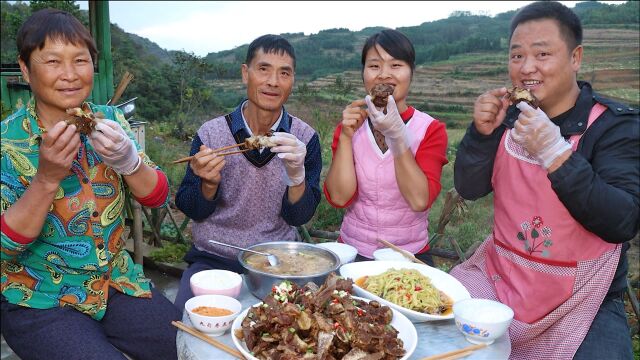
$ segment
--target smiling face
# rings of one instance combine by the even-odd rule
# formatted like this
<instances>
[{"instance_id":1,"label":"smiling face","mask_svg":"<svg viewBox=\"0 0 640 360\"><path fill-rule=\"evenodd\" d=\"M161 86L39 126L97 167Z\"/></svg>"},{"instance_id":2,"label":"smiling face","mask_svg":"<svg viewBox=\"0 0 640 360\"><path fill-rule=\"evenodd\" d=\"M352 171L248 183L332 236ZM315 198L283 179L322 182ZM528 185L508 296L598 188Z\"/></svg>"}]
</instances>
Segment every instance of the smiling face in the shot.
<instances>
[{"instance_id":1,"label":"smiling face","mask_svg":"<svg viewBox=\"0 0 640 360\"><path fill-rule=\"evenodd\" d=\"M294 63L292 58L286 53L266 53L260 48L256 53L250 64L242 64L242 76L243 82L247 87L247 95L250 105L257 107L260 110L274 112L280 112L282 106L291 94L294 82Z\"/></svg>"},{"instance_id":2,"label":"smiling face","mask_svg":"<svg viewBox=\"0 0 640 360\"><path fill-rule=\"evenodd\" d=\"M66 113L67 108L79 107L90 95L93 84L94 69L91 56L88 47L47 39L42 49L37 48L30 54L30 63L28 67L21 58L19 62L24 79L29 83L36 100L36 110L43 124L53 124L68 117Z\"/></svg>"},{"instance_id":3,"label":"smiling face","mask_svg":"<svg viewBox=\"0 0 640 360\"><path fill-rule=\"evenodd\" d=\"M384 50L380 45L370 48L366 55L363 72L363 79L366 92L370 93L371 89L377 84L389 84L394 86L393 96L396 102L399 111L403 112L407 109L406 100L408 94L411 81L412 70L410 65L405 61L396 59Z\"/></svg>"},{"instance_id":4,"label":"smiling face","mask_svg":"<svg viewBox=\"0 0 640 360\"><path fill-rule=\"evenodd\" d=\"M556 20L548 19L540 19L522 23L518 25L513 33L510 44L509 75L513 85L530 90L539 101L541 109L550 117L556 116L573 107L580 91L577 85L577 73L580 67L583 49L581 44L574 49L569 49Z\"/></svg>"}]
</instances>

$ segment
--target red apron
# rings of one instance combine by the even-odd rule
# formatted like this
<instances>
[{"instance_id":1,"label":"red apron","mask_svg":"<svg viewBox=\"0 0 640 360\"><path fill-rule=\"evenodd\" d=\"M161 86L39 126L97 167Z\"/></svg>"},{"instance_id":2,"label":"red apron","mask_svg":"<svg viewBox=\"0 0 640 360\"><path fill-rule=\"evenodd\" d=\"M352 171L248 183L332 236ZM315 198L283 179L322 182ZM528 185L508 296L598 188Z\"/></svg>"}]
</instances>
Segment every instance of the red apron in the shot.
<instances>
[{"instance_id":1,"label":"red apron","mask_svg":"<svg viewBox=\"0 0 640 360\"><path fill-rule=\"evenodd\" d=\"M511 130L507 130L502 138L496 156L492 181L494 192L494 231L470 259L452 270L451 274L460 280L474 297L497 300L510 306L514 311L514 320L508 330L512 346L511 359L571 359L582 342L609 288L619 261L621 246L608 243L586 229L574 219L553 191L545 169L518 144L511 137ZM606 108L597 103L591 110L587 128L599 117ZM573 135L570 139L574 152L581 135Z\"/></svg>"}]
</instances>

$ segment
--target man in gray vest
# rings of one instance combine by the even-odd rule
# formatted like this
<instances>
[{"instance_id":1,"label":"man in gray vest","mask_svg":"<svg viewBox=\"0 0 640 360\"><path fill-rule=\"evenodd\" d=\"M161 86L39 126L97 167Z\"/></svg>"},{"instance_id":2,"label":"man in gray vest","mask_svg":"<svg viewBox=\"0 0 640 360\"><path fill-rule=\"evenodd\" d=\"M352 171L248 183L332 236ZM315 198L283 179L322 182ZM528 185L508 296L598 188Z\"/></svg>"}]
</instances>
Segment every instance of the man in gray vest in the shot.
<instances>
[{"instance_id":1,"label":"man in gray vest","mask_svg":"<svg viewBox=\"0 0 640 360\"><path fill-rule=\"evenodd\" d=\"M185 176L176 195L176 206L194 221L192 228L194 243L184 259L190 264L183 274L175 303L180 310L192 295L189 280L194 273L209 269L225 269L237 272L243 272L237 258L237 251L230 248L212 244L208 239L244 247L267 241L295 241L300 239L296 227L310 221L320 200L319 178L322 165L319 137L315 130L300 119L288 113L283 106L292 91L295 75L295 52L288 40L276 35L264 35L254 40L249 46L245 62L242 66L242 79L247 88L247 96L232 113L207 121L201 126L193 140L191 153L194 157L187 167ZM214 153L213 149L242 143L250 136L263 136L269 133L274 133L269 139L277 145L226 156Z\"/></svg>"}]
</instances>

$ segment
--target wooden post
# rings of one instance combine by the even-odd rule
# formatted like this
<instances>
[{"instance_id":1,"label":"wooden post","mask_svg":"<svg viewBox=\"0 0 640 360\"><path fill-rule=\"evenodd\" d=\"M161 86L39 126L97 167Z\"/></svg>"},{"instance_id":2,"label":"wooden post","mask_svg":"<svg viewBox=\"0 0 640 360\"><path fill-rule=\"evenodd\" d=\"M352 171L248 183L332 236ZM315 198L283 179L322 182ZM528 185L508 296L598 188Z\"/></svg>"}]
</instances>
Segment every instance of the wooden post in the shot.
<instances>
[{"instance_id":1,"label":"wooden post","mask_svg":"<svg viewBox=\"0 0 640 360\"><path fill-rule=\"evenodd\" d=\"M167 214L168 214L175 228L177 233L177 237L176 240L178 240L183 243L186 243L186 239L184 237L182 233L182 229L178 226L171 209L169 204L166 204L165 206L167 210Z\"/></svg>"},{"instance_id":2,"label":"wooden post","mask_svg":"<svg viewBox=\"0 0 640 360\"><path fill-rule=\"evenodd\" d=\"M149 242L150 245L154 245L158 247L163 247L161 240L160 229L161 231L160 227L156 227L154 224L152 216L149 213L145 208L141 206L141 210L144 214L149 224L152 231L153 237Z\"/></svg>"},{"instance_id":3,"label":"wooden post","mask_svg":"<svg viewBox=\"0 0 640 360\"><path fill-rule=\"evenodd\" d=\"M134 199L130 199L133 210L133 229L134 251L134 262L137 264L143 265L143 236L142 213L142 206Z\"/></svg>"}]
</instances>

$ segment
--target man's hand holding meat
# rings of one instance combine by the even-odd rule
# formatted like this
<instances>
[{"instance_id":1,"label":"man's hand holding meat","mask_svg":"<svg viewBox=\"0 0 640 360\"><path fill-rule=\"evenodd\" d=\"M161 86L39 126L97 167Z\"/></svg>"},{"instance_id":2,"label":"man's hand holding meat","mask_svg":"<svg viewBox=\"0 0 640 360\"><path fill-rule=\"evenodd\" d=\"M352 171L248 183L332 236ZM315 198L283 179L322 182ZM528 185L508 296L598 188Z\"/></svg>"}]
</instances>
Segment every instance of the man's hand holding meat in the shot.
<instances>
[{"instance_id":1,"label":"man's hand holding meat","mask_svg":"<svg viewBox=\"0 0 640 360\"><path fill-rule=\"evenodd\" d=\"M505 87L501 88L495 89L486 92L477 98L474 104L473 123L477 131L483 135L489 135L493 133L493 131L501 125L505 118L507 109L509 105L509 99L507 95L508 91Z\"/></svg>"},{"instance_id":2,"label":"man's hand holding meat","mask_svg":"<svg viewBox=\"0 0 640 360\"><path fill-rule=\"evenodd\" d=\"M304 164L306 153L306 147L304 143L298 139L295 135L283 132L275 132L271 140L278 145L271 148L271 152L276 153L279 158L282 159L286 172L286 176L285 181L288 186L296 186L302 184L305 179L305 169Z\"/></svg>"},{"instance_id":3,"label":"man's hand holding meat","mask_svg":"<svg viewBox=\"0 0 640 360\"><path fill-rule=\"evenodd\" d=\"M521 112L515 124L512 134L513 139L524 147L530 155L534 156L545 169L548 169L558 157L566 152L571 150L571 145L562 137L559 127L553 123L541 108L533 109L530 105L523 101L516 105Z\"/></svg>"},{"instance_id":4,"label":"man's hand holding meat","mask_svg":"<svg viewBox=\"0 0 640 360\"><path fill-rule=\"evenodd\" d=\"M221 181L221 172L225 164L224 156L219 156L211 149L204 145L201 145L198 153L195 154L189 165L195 175L201 179L201 190L204 196L209 199L213 198Z\"/></svg>"}]
</instances>

